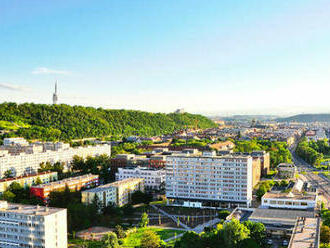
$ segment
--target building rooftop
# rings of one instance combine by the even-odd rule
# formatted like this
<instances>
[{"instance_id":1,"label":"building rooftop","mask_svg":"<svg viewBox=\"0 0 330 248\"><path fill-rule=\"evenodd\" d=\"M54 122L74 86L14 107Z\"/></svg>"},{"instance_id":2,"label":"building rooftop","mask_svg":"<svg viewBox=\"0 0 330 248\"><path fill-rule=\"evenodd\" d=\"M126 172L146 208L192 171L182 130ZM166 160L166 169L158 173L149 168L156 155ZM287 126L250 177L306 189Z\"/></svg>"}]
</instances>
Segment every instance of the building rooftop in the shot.
<instances>
[{"instance_id":1,"label":"building rooftop","mask_svg":"<svg viewBox=\"0 0 330 248\"><path fill-rule=\"evenodd\" d=\"M99 186L99 187L94 188L83 191L84 192L99 192L104 190L108 188L115 187L124 186L122 185L129 184L135 182L144 181L144 179L142 178L128 178L126 179L125 179L111 183Z\"/></svg>"},{"instance_id":2,"label":"building rooftop","mask_svg":"<svg viewBox=\"0 0 330 248\"><path fill-rule=\"evenodd\" d=\"M277 198L275 199L280 199L287 200L285 199L303 200L316 200L317 196L316 194L310 194L296 193L288 192L290 193L278 192L267 192L263 197L263 199L272 199Z\"/></svg>"},{"instance_id":3,"label":"building rooftop","mask_svg":"<svg viewBox=\"0 0 330 248\"><path fill-rule=\"evenodd\" d=\"M251 157L250 155L244 155L242 154L238 155L234 155L228 154L220 156L215 156L203 155L193 154L180 153L176 154L167 156L170 157L179 157L196 158L215 158L219 159L234 158L236 159L237 158L245 159Z\"/></svg>"},{"instance_id":4,"label":"building rooftop","mask_svg":"<svg viewBox=\"0 0 330 248\"><path fill-rule=\"evenodd\" d=\"M21 179L31 177L39 176L49 174L55 174L53 173L57 174L57 172L47 171L46 172L42 172L33 174L25 175L17 177L9 178L1 179L0 182L1 184L1 182L12 181Z\"/></svg>"},{"instance_id":5,"label":"building rooftop","mask_svg":"<svg viewBox=\"0 0 330 248\"><path fill-rule=\"evenodd\" d=\"M98 179L98 175L88 174L84 175L82 175L80 176L67 178L59 181L56 181L45 184L37 185L38 186L33 186L33 188L43 188L45 187L52 186L60 184L69 184L71 182L77 181L85 179L92 177L97 177Z\"/></svg>"},{"instance_id":6,"label":"building rooftop","mask_svg":"<svg viewBox=\"0 0 330 248\"><path fill-rule=\"evenodd\" d=\"M66 210L62 208L55 208L43 206L35 205L37 206L31 205L17 204L9 203L6 201L0 201L0 212L13 213L28 215L34 215L45 216L61 211Z\"/></svg>"},{"instance_id":7,"label":"building rooftop","mask_svg":"<svg viewBox=\"0 0 330 248\"><path fill-rule=\"evenodd\" d=\"M299 217L313 218L314 216L314 212L312 211L291 210L271 209L266 209L258 208L256 209L255 209L250 217L250 219L258 219L260 220L265 219L269 221L274 220L285 220L294 221Z\"/></svg>"}]
</instances>

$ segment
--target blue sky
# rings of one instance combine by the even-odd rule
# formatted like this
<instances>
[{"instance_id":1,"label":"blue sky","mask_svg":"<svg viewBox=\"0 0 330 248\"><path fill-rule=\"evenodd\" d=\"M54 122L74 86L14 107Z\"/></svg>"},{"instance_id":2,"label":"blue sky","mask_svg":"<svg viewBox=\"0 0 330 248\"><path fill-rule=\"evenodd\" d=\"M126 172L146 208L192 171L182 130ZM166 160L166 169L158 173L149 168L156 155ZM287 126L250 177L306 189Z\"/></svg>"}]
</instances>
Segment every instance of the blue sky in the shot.
<instances>
[{"instance_id":1,"label":"blue sky","mask_svg":"<svg viewBox=\"0 0 330 248\"><path fill-rule=\"evenodd\" d=\"M0 102L6 101L50 103L55 80L59 80L59 101L63 103L114 108L137 109L158 112L170 112L178 108L185 108L188 112L210 114L289 114L307 112L330 112L330 2L326 0L255 1L251 0L237 1L165 0L75 0L58 0L54 1L34 0L0 0Z\"/></svg>"}]
</instances>

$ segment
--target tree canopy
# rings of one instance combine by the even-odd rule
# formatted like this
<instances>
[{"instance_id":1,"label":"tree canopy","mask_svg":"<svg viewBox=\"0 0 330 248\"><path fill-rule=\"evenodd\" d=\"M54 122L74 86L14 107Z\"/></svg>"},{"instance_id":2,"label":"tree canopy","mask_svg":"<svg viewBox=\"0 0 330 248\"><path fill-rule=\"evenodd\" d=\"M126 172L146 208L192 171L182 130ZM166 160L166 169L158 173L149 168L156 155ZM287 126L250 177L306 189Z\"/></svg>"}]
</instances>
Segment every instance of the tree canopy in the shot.
<instances>
[{"instance_id":1,"label":"tree canopy","mask_svg":"<svg viewBox=\"0 0 330 248\"><path fill-rule=\"evenodd\" d=\"M90 137L121 136L125 137L130 135L151 136L159 135L169 133L186 128L207 128L216 127L215 123L209 119L201 115L195 115L187 113L181 114L174 114L154 113L130 110L116 110L78 106L71 106L63 104L57 105L51 105L27 103L22 104L10 103L2 103L0 106L0 120L8 122L18 128L5 135L21 136L30 139L38 139L50 141L61 140L65 141Z\"/></svg>"}]
</instances>

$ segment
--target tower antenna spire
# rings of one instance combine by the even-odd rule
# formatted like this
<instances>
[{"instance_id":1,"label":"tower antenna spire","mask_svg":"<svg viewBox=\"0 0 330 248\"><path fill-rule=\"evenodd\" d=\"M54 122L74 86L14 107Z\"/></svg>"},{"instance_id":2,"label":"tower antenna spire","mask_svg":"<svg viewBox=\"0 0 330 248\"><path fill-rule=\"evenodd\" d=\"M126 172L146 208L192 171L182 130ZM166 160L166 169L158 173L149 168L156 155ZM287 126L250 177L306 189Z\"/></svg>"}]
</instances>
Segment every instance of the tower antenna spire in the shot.
<instances>
[{"instance_id":1,"label":"tower antenna spire","mask_svg":"<svg viewBox=\"0 0 330 248\"><path fill-rule=\"evenodd\" d=\"M57 90L57 79L55 82L55 92L53 94L53 103L54 105L57 104L58 99Z\"/></svg>"}]
</instances>

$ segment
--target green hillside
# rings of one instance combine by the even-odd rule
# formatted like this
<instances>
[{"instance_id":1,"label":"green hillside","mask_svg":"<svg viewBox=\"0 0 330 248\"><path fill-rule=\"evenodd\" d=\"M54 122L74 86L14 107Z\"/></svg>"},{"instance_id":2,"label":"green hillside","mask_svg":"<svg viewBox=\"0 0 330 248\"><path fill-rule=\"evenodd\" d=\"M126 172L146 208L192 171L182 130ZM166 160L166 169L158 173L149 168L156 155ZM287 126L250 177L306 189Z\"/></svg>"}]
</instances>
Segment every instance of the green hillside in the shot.
<instances>
[{"instance_id":1,"label":"green hillside","mask_svg":"<svg viewBox=\"0 0 330 248\"><path fill-rule=\"evenodd\" d=\"M285 118L278 118L277 121L284 122L330 122L330 114L301 114L297 115Z\"/></svg>"},{"instance_id":2,"label":"green hillside","mask_svg":"<svg viewBox=\"0 0 330 248\"><path fill-rule=\"evenodd\" d=\"M2 103L0 106L0 120L3 124L0 129L8 131L2 136L22 136L28 139L57 140L67 140L91 137L102 137L112 135L119 135L124 136L135 135L150 136L164 134L168 133L188 127L208 128L217 126L212 121L205 117L200 115L195 115L187 113L183 114L172 114L154 113L130 110L114 110L98 108L78 106L60 105L51 105L27 103L23 104L9 103Z\"/></svg>"}]
</instances>

